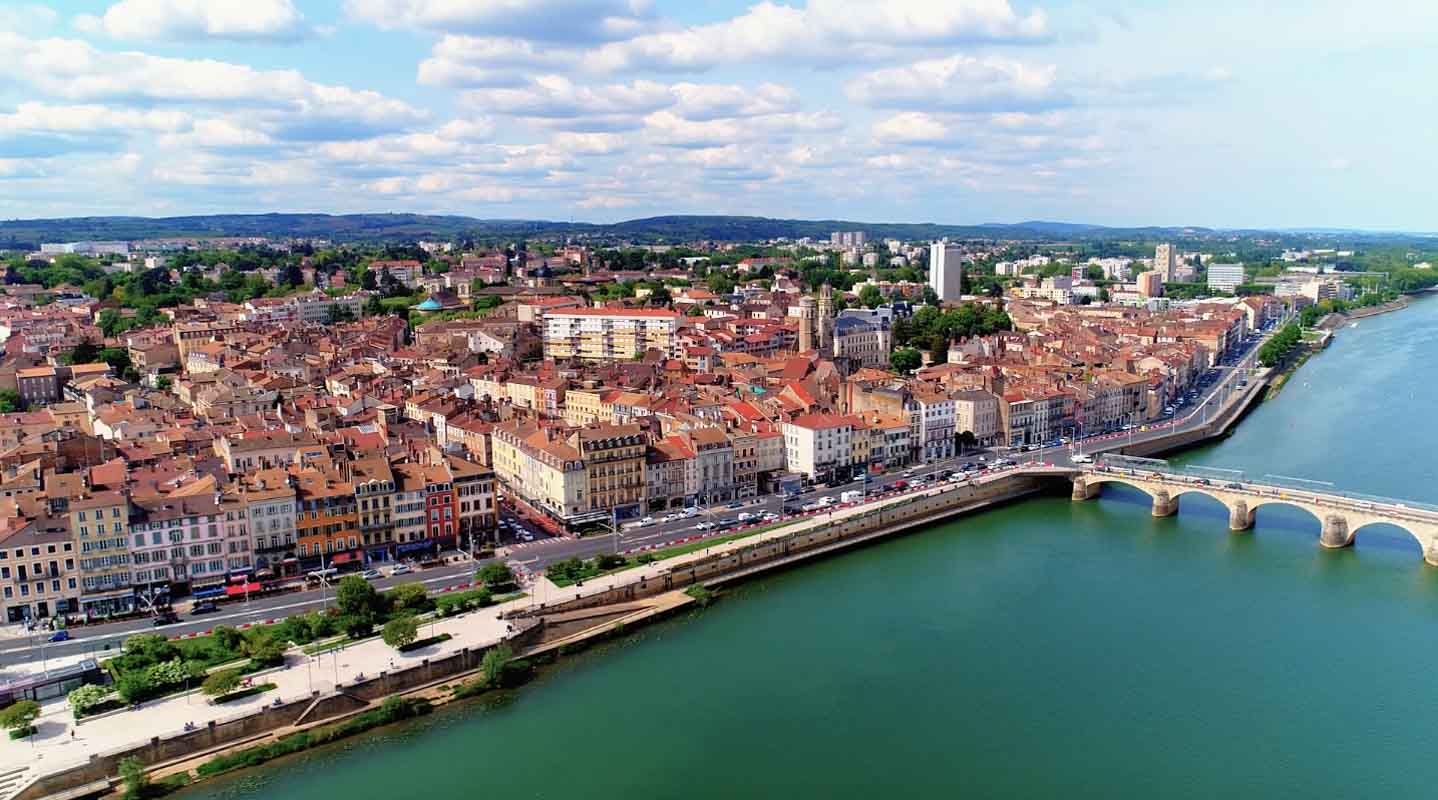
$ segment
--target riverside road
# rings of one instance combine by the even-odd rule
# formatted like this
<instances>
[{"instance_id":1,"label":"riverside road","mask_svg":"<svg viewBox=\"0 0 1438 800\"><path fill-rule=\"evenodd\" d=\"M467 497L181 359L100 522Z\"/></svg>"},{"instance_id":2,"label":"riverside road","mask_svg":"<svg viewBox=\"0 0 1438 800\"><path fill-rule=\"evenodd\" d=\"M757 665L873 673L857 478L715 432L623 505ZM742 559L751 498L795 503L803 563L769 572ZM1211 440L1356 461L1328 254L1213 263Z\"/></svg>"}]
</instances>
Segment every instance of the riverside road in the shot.
<instances>
[{"instance_id":1,"label":"riverside road","mask_svg":"<svg viewBox=\"0 0 1438 800\"><path fill-rule=\"evenodd\" d=\"M216 613L189 617L186 602L177 604L181 622L155 629L149 618L73 628L70 641L48 643L49 631L26 632L13 626L0 633L0 679L12 677L13 672L35 672L52 660L71 662L82 656L104 658L117 653L125 638L137 633L158 632L173 636L201 633L219 625L239 626L322 609L333 603L333 591L315 589L222 605ZM1170 420L1134 426L1128 430L1088 436L1073 445L1043 447L1025 452L974 450L944 462L899 468L873 477L802 494L805 503L855 490L877 493L909 472L915 477L955 470L967 463L988 463L998 458L1070 466L1075 447L1087 453L1118 448L1201 427L1245 380L1256 360L1256 350L1277 326L1272 326L1267 334L1252 336L1205 375L1203 388L1191 402L1184 403ZM784 501L779 495L767 495L703 508L695 518L622 528L618 533L577 538L561 537L543 538L502 547L500 558L531 572L540 572L548 565L571 558L660 547L705 533L695 526L704 521L767 512L782 514ZM382 590L403 583L421 581L433 594L469 582L479 564L462 554L451 553L444 565L373 581Z\"/></svg>"}]
</instances>

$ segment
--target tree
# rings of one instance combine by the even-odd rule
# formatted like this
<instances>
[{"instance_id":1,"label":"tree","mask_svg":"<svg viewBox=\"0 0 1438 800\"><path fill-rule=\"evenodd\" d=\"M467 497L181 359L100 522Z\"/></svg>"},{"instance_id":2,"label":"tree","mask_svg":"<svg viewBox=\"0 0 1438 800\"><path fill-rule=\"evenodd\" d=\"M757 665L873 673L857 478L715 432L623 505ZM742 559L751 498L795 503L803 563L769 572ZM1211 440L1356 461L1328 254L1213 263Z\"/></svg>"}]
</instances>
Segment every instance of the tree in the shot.
<instances>
[{"instance_id":1,"label":"tree","mask_svg":"<svg viewBox=\"0 0 1438 800\"><path fill-rule=\"evenodd\" d=\"M21 700L0 711L0 726L12 732L13 737L17 731L27 731L32 727L32 723L40 716L41 710L38 702L31 700Z\"/></svg>"},{"instance_id":2,"label":"tree","mask_svg":"<svg viewBox=\"0 0 1438 800\"><path fill-rule=\"evenodd\" d=\"M383 626L382 633L382 639L388 645L398 650L402 649L416 641L418 634L418 623L415 617L409 614L405 614L392 619Z\"/></svg>"},{"instance_id":3,"label":"tree","mask_svg":"<svg viewBox=\"0 0 1438 800\"><path fill-rule=\"evenodd\" d=\"M385 314L385 307L379 295L372 295L367 299L363 309L364 316L377 316Z\"/></svg>"},{"instance_id":4,"label":"tree","mask_svg":"<svg viewBox=\"0 0 1438 800\"><path fill-rule=\"evenodd\" d=\"M686 312L686 316L693 317L704 317L704 312L703 308L696 304L689 307Z\"/></svg>"},{"instance_id":5,"label":"tree","mask_svg":"<svg viewBox=\"0 0 1438 800\"><path fill-rule=\"evenodd\" d=\"M125 795L125 800L144 797L149 793L150 783L143 763L137 756L131 756L122 760L119 764L119 773L126 788Z\"/></svg>"},{"instance_id":6,"label":"tree","mask_svg":"<svg viewBox=\"0 0 1438 800\"><path fill-rule=\"evenodd\" d=\"M492 561L479 569L476 576L479 581L492 590L513 586L515 581L513 574L509 567L500 561Z\"/></svg>"},{"instance_id":7,"label":"tree","mask_svg":"<svg viewBox=\"0 0 1438 800\"><path fill-rule=\"evenodd\" d=\"M926 305L937 308L941 306L941 300L938 295L932 287L926 286L923 293L923 301Z\"/></svg>"},{"instance_id":8,"label":"tree","mask_svg":"<svg viewBox=\"0 0 1438 800\"><path fill-rule=\"evenodd\" d=\"M232 657L240 654L244 638L238 629L227 625L215 626L212 632L215 642L228 654Z\"/></svg>"},{"instance_id":9,"label":"tree","mask_svg":"<svg viewBox=\"0 0 1438 800\"><path fill-rule=\"evenodd\" d=\"M901 374L908 374L921 367L923 362L922 356L918 350L911 348L901 348L895 350L890 357L891 369Z\"/></svg>"},{"instance_id":10,"label":"tree","mask_svg":"<svg viewBox=\"0 0 1438 800\"><path fill-rule=\"evenodd\" d=\"M505 665L512 659L512 651L507 644L502 643L487 651L481 660L481 671L487 686L498 686L503 676Z\"/></svg>"},{"instance_id":11,"label":"tree","mask_svg":"<svg viewBox=\"0 0 1438 800\"><path fill-rule=\"evenodd\" d=\"M883 304L883 296L877 286L870 284L864 286L859 293L858 299L860 304L867 308L871 309L876 308Z\"/></svg>"},{"instance_id":12,"label":"tree","mask_svg":"<svg viewBox=\"0 0 1438 800\"><path fill-rule=\"evenodd\" d=\"M0 413L13 413L23 410L24 406L18 391L13 389L0 389Z\"/></svg>"},{"instance_id":13,"label":"tree","mask_svg":"<svg viewBox=\"0 0 1438 800\"><path fill-rule=\"evenodd\" d=\"M68 693L67 700L74 714L77 719L84 715L88 710L100 704L110 694L109 690L102 686L91 684L85 684Z\"/></svg>"},{"instance_id":14,"label":"tree","mask_svg":"<svg viewBox=\"0 0 1438 800\"><path fill-rule=\"evenodd\" d=\"M168 391L173 387L173 382L170 377L161 375L156 380L156 388L162 391Z\"/></svg>"},{"instance_id":15,"label":"tree","mask_svg":"<svg viewBox=\"0 0 1438 800\"><path fill-rule=\"evenodd\" d=\"M242 683L241 671L237 669L229 669L215 672L206 677L201 685L201 691L209 697L220 697L231 693Z\"/></svg>"},{"instance_id":16,"label":"tree","mask_svg":"<svg viewBox=\"0 0 1438 800\"><path fill-rule=\"evenodd\" d=\"M961 450L974 447L978 444L978 440L976 436L972 431L964 430L958 436L958 440Z\"/></svg>"},{"instance_id":17,"label":"tree","mask_svg":"<svg viewBox=\"0 0 1438 800\"><path fill-rule=\"evenodd\" d=\"M400 612L418 612L427 610L433 606L433 601L429 598L428 593L423 584L416 582L410 582L394 587L386 593L391 607Z\"/></svg>"},{"instance_id":18,"label":"tree","mask_svg":"<svg viewBox=\"0 0 1438 800\"><path fill-rule=\"evenodd\" d=\"M348 575L341 580L336 593L337 606L341 614L346 632L352 639L361 638L370 634L376 621L383 612L383 599L367 581L358 575Z\"/></svg>"},{"instance_id":19,"label":"tree","mask_svg":"<svg viewBox=\"0 0 1438 800\"><path fill-rule=\"evenodd\" d=\"M95 362L99 359L100 349L95 345L88 341L83 341L70 352L70 363L75 364L86 364Z\"/></svg>"},{"instance_id":20,"label":"tree","mask_svg":"<svg viewBox=\"0 0 1438 800\"><path fill-rule=\"evenodd\" d=\"M116 680L115 685L116 692L126 704L135 704L149 697L153 687L146 670L140 669L124 673Z\"/></svg>"},{"instance_id":21,"label":"tree","mask_svg":"<svg viewBox=\"0 0 1438 800\"><path fill-rule=\"evenodd\" d=\"M372 271L366 267L361 269L360 278L361 288L366 290L373 291L377 289L377 279Z\"/></svg>"}]
</instances>

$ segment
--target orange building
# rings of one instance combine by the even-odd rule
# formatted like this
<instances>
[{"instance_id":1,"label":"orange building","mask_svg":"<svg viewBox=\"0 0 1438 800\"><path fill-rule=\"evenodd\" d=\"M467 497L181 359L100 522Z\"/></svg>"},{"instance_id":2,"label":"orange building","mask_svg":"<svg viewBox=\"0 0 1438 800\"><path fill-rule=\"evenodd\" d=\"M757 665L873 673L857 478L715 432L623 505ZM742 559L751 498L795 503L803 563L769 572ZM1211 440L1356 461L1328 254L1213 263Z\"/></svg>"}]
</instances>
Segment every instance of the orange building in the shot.
<instances>
[{"instance_id":1,"label":"orange building","mask_svg":"<svg viewBox=\"0 0 1438 800\"><path fill-rule=\"evenodd\" d=\"M294 469L297 514L295 527L302 570L310 570L362 559L362 553L355 496L352 483L344 480L332 471L321 468Z\"/></svg>"}]
</instances>

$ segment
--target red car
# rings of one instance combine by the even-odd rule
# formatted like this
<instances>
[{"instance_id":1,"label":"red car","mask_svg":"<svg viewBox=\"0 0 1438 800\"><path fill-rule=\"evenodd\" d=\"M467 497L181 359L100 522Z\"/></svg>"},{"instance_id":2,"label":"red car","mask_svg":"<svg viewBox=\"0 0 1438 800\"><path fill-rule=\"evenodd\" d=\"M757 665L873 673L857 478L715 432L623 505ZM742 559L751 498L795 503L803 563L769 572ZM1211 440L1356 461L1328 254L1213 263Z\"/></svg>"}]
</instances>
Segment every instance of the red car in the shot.
<instances>
[{"instance_id":1,"label":"red car","mask_svg":"<svg viewBox=\"0 0 1438 800\"><path fill-rule=\"evenodd\" d=\"M906 489L909 487L909 483L904 480L900 480L895 482L892 486L893 489L897 491Z\"/></svg>"}]
</instances>

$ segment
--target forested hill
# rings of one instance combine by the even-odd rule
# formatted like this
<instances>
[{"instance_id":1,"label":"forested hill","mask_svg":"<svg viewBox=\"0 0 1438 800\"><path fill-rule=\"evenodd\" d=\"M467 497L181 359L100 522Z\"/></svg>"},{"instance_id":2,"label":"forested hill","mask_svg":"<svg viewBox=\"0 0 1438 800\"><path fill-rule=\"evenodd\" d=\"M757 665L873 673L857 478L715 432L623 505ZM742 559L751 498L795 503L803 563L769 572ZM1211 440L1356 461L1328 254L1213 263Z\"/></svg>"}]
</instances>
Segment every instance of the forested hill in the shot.
<instances>
[{"instance_id":1,"label":"forested hill","mask_svg":"<svg viewBox=\"0 0 1438 800\"><path fill-rule=\"evenodd\" d=\"M1217 231L1195 227L1114 228L1061 222L1031 221L1009 224L949 225L930 223L879 223L837 220L800 220L747 216L690 215L661 216L607 224L406 214L274 214L230 214L155 218L137 217L87 217L0 221L0 249L33 249L43 242L90 240L129 240L171 237L255 236L325 238L338 242L476 239L513 238L565 235L604 242L676 243L700 240L755 241L785 237L827 239L833 231L863 231L871 241L889 238L912 241L958 238L1057 240L1187 239L1257 233L1253 231ZM1282 237L1299 241L1305 236L1290 232Z\"/></svg>"}]
</instances>

